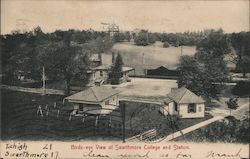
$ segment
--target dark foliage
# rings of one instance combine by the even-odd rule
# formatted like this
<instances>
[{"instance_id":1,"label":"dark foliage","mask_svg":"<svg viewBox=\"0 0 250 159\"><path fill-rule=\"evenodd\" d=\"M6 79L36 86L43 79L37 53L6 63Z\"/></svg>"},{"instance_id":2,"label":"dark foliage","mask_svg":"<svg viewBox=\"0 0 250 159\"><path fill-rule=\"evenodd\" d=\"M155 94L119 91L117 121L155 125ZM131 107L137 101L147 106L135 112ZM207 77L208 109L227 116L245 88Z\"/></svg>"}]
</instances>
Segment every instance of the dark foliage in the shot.
<instances>
[{"instance_id":1,"label":"dark foliage","mask_svg":"<svg viewBox=\"0 0 250 159\"><path fill-rule=\"evenodd\" d=\"M111 71L109 74L109 77L111 81L111 84L119 84L120 82L121 77L122 79L122 72L123 62L122 57L118 52L117 58L116 56L115 62L112 66Z\"/></svg>"},{"instance_id":2,"label":"dark foliage","mask_svg":"<svg viewBox=\"0 0 250 159\"><path fill-rule=\"evenodd\" d=\"M242 121L240 121L231 116L225 119L225 120L213 123L207 126L200 129L194 131L177 139L177 140L181 141L182 140L186 140L194 142L214 142L243 143L249 143L250 138L249 133L249 119L246 119Z\"/></svg>"},{"instance_id":3,"label":"dark foliage","mask_svg":"<svg viewBox=\"0 0 250 159\"><path fill-rule=\"evenodd\" d=\"M200 42L198 46L198 51L196 52L195 57L187 56L181 56L180 63L177 70L181 73L178 79L178 87L184 86L191 90L195 93L204 97L209 100L212 98L215 98L222 88L223 87L219 85L215 85L215 83L220 83L229 81L229 72L227 68L224 60L224 56L228 53L229 49L228 41L221 30L216 31L212 30L209 35Z\"/></svg>"},{"instance_id":4,"label":"dark foliage","mask_svg":"<svg viewBox=\"0 0 250 159\"><path fill-rule=\"evenodd\" d=\"M234 95L241 96L246 96L250 95L250 82L248 81L240 81L238 82L237 82L236 86L234 86L233 90L232 88L232 92Z\"/></svg>"},{"instance_id":5,"label":"dark foliage","mask_svg":"<svg viewBox=\"0 0 250 159\"><path fill-rule=\"evenodd\" d=\"M166 48L170 47L170 44L168 42L164 42L163 47Z\"/></svg>"},{"instance_id":6,"label":"dark foliage","mask_svg":"<svg viewBox=\"0 0 250 159\"><path fill-rule=\"evenodd\" d=\"M67 87L67 93L69 89L69 84L76 75L78 78L80 73L83 79L84 79L85 72L88 67L88 54L95 53L102 53L110 49L113 44L109 39L108 34L103 32L97 32L92 30L82 31L72 29L67 31L57 30L52 33L44 33L39 26L32 31L23 33L19 32L14 32L11 34L1 35L2 60L2 73L4 76L4 82L10 84L15 84L20 82L20 77L24 77L25 79L41 81L42 75L42 67L45 67L45 72L48 79L55 80L64 80Z\"/></svg>"}]
</instances>

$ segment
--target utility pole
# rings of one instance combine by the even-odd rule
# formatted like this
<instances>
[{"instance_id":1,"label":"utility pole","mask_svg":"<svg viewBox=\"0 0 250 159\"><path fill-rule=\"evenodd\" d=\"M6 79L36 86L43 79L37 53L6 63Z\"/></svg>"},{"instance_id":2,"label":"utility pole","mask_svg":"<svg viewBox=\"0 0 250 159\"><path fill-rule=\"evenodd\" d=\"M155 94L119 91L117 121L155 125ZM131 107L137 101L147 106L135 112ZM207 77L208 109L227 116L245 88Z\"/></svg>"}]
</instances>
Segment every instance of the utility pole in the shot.
<instances>
[{"instance_id":1,"label":"utility pole","mask_svg":"<svg viewBox=\"0 0 250 159\"><path fill-rule=\"evenodd\" d=\"M181 45L181 56L183 56L183 49Z\"/></svg>"},{"instance_id":2,"label":"utility pole","mask_svg":"<svg viewBox=\"0 0 250 159\"><path fill-rule=\"evenodd\" d=\"M42 77L43 83L43 95L47 94L46 93L46 88L45 84L46 86L45 75L45 69L43 65L43 73Z\"/></svg>"},{"instance_id":3,"label":"utility pole","mask_svg":"<svg viewBox=\"0 0 250 159\"><path fill-rule=\"evenodd\" d=\"M122 120L122 135L123 143L125 143L125 137L126 139L125 130L125 109L126 111L125 107L125 103L122 103L121 106Z\"/></svg>"},{"instance_id":4,"label":"utility pole","mask_svg":"<svg viewBox=\"0 0 250 159\"><path fill-rule=\"evenodd\" d=\"M145 56L144 58L145 55L143 51L142 56L142 63L144 66L145 62Z\"/></svg>"}]
</instances>

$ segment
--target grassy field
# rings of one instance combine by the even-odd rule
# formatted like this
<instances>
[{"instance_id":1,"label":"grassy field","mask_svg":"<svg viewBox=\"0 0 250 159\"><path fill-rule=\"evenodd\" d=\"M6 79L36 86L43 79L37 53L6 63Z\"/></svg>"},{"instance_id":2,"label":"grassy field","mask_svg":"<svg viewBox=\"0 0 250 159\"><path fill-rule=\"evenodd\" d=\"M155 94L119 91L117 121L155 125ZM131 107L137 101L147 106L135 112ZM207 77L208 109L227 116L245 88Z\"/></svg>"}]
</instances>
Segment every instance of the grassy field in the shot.
<instances>
[{"instance_id":1,"label":"grassy field","mask_svg":"<svg viewBox=\"0 0 250 159\"><path fill-rule=\"evenodd\" d=\"M56 96L52 95L48 96L44 96L37 94L20 92L8 91L2 91L1 89L2 93L2 110L1 119L2 123L1 128L1 139L4 140L67 140L71 141L76 140L87 139L92 136L99 136L111 138L114 140L121 140L121 118L119 117L120 113L119 110L112 113L112 123L109 128L108 122L110 118L106 117L100 117L97 125L95 128L95 117L90 117L86 118L84 124L81 117L76 117L72 116L71 120L69 120L70 113L72 110L62 106L62 102L63 96ZM43 117L37 114L38 105L42 106L43 113ZM48 103L49 112L48 116L46 115L45 106ZM56 101L58 103L56 108L53 107L53 103ZM60 110L59 116L57 118L57 111Z\"/></svg>"},{"instance_id":2,"label":"grassy field","mask_svg":"<svg viewBox=\"0 0 250 159\"><path fill-rule=\"evenodd\" d=\"M95 117L88 116L83 122L82 117L78 117L72 116L70 121L69 117L72 110L68 107L62 106L62 102L63 96L48 95L44 96L37 94L20 92L10 91L2 91L2 96L1 133L1 140L43 140L74 141L94 139L93 136L98 136L98 139L109 140L115 140L122 141L122 126L121 109L119 108L114 111L109 115L100 117L95 127ZM174 129L169 126L170 118L162 115L159 111L160 105L124 101L126 107L125 118L126 139L145 131L156 128L159 136L164 136L177 131ZM182 129L207 119L206 117L202 119L181 119L177 128ZM43 111L43 118L39 113L37 116L37 109L40 104ZM49 111L48 116L45 108L46 103L48 105ZM57 104L56 108L52 107L55 100ZM57 116L57 111L60 110L59 116ZM110 123L110 115L112 120Z\"/></svg>"},{"instance_id":3,"label":"grassy field","mask_svg":"<svg viewBox=\"0 0 250 159\"><path fill-rule=\"evenodd\" d=\"M136 72L136 74L143 74L144 70L144 69L155 68L163 65L168 67L169 68L176 68L179 61L179 57L181 56L181 52L185 55L194 55L196 48L194 47L185 46L179 47L174 47L164 48L160 45L141 46L137 46L131 43L118 43L113 46L112 51L121 54L123 58L124 65L129 66L135 68ZM110 64L111 62L112 55L110 54L103 54L103 64Z\"/></svg>"},{"instance_id":4,"label":"grassy field","mask_svg":"<svg viewBox=\"0 0 250 159\"><path fill-rule=\"evenodd\" d=\"M126 102L126 128L131 131L127 132L136 135L140 133L152 129L156 129L157 131L158 137L161 137L166 136L170 134L196 124L203 121L207 120L212 117L211 115L207 114L206 113L205 118L189 119L180 119L179 117L179 120L174 117L170 116L164 116L159 112L161 105L155 104L144 103L130 102ZM171 126L171 123L175 122L177 119L178 121L175 126ZM130 134L128 135L132 136L134 135Z\"/></svg>"}]
</instances>

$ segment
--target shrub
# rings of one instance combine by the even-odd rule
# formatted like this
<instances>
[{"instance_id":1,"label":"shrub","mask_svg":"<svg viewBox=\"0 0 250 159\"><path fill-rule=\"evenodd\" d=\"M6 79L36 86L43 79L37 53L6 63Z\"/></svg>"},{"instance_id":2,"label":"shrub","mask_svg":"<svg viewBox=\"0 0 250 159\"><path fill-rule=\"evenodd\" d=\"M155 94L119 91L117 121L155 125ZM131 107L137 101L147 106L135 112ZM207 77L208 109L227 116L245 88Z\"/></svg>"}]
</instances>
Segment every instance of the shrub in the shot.
<instances>
[{"instance_id":1,"label":"shrub","mask_svg":"<svg viewBox=\"0 0 250 159\"><path fill-rule=\"evenodd\" d=\"M170 47L170 44L168 42L164 42L163 47L166 48Z\"/></svg>"}]
</instances>

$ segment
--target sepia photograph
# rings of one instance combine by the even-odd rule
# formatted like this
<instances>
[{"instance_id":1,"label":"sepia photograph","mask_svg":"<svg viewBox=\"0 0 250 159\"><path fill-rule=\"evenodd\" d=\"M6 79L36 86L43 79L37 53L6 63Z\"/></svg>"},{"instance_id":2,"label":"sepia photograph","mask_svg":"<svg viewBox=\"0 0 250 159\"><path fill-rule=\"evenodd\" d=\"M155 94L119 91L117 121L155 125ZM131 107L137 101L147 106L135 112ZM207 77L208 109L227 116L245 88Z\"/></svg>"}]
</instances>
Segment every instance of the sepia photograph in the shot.
<instances>
[{"instance_id":1,"label":"sepia photograph","mask_svg":"<svg viewBox=\"0 0 250 159\"><path fill-rule=\"evenodd\" d=\"M250 59L249 0L241 0L237 1L225 0L214 1L196 0L184 1L180 0L156 1L130 1L50 0L1 0L1 38L0 101L1 105L0 134L0 158L183 158L249 158L249 141ZM36 146L31 146L38 143L43 147L35 152ZM199 157L191 155L195 152L206 154ZM207 146L211 143L218 146ZM56 146L58 151L52 151ZM200 145L201 152L196 144Z\"/></svg>"}]
</instances>

